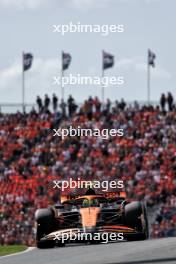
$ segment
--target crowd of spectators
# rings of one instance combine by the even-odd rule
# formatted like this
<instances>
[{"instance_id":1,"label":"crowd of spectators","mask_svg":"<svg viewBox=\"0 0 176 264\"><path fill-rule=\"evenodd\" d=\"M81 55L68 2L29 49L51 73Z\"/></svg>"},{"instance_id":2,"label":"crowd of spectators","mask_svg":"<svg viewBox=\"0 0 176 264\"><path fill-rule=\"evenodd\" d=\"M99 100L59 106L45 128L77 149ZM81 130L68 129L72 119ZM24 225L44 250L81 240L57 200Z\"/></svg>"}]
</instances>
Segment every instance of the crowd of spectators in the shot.
<instances>
[{"instance_id":1,"label":"crowd of spectators","mask_svg":"<svg viewBox=\"0 0 176 264\"><path fill-rule=\"evenodd\" d=\"M157 237L161 237L176 236L176 196L172 195L168 197L167 198L157 212L156 215L154 223L152 225L152 229L151 236L155 238Z\"/></svg>"},{"instance_id":2,"label":"crowd of spectators","mask_svg":"<svg viewBox=\"0 0 176 264\"><path fill-rule=\"evenodd\" d=\"M86 100L83 105L78 107L73 97L69 96L67 103L62 100L58 106L58 97L52 95L56 104L52 111L49 110L50 98L46 95L43 103L38 96L38 109L33 109L30 113L0 114L0 244L6 244L21 243L34 246L34 213L36 209L57 202L59 198L59 192L52 188L51 181L55 179L59 180L72 178L76 180L78 178L85 180L94 180L123 179L128 198L133 199L145 200L149 207L156 205L161 205L152 228L151 235L155 237L175 234L176 224L175 210L176 176L176 108L173 102L171 107L164 111L158 106L139 106L137 102L130 106L123 100L112 103L108 99L104 107L97 97ZM98 137L67 137L63 140L59 137L53 137L53 128L67 128L70 124L74 127L79 126L83 128L117 128L124 128L124 137L110 137L106 140Z\"/></svg>"},{"instance_id":3,"label":"crowd of spectators","mask_svg":"<svg viewBox=\"0 0 176 264\"><path fill-rule=\"evenodd\" d=\"M172 111L172 110L174 106L174 100L173 96L169 91L167 95L167 96L163 93L161 96L160 101L161 109L162 111L166 111L166 105L168 105L168 110L171 111Z\"/></svg>"}]
</instances>

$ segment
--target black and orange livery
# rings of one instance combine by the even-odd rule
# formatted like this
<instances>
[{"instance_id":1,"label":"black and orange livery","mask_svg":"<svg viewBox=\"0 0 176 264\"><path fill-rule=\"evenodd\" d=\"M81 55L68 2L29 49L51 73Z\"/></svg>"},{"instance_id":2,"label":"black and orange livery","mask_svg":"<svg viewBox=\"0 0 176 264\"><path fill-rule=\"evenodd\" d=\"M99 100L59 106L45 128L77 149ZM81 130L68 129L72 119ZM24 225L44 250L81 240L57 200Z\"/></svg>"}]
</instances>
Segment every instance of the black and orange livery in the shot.
<instances>
[{"instance_id":1,"label":"black and orange livery","mask_svg":"<svg viewBox=\"0 0 176 264\"><path fill-rule=\"evenodd\" d=\"M125 192L117 193L107 193L95 194L94 190L89 189L85 195L71 196L61 196L61 203L46 209L37 209L35 216L37 229L36 232L36 243L39 248L44 247L52 247L56 245L64 246L59 239L54 239L60 237L65 233L72 232L97 233L101 233L105 232L110 234L113 233L123 233L124 240L143 240L148 238L148 224L146 208L144 203L138 201L128 202L125 197L126 197ZM92 241L83 241L87 243ZM82 242L81 240L76 242ZM69 238L67 242L69 243Z\"/></svg>"}]
</instances>

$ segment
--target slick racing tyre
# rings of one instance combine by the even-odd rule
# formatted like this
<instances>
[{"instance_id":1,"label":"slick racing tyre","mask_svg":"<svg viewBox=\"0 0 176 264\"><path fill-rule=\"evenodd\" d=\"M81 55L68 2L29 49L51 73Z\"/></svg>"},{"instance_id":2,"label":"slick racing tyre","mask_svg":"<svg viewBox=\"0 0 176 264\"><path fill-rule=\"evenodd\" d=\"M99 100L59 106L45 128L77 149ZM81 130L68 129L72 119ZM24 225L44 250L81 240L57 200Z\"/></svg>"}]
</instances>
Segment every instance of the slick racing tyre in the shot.
<instances>
[{"instance_id":1,"label":"slick racing tyre","mask_svg":"<svg viewBox=\"0 0 176 264\"><path fill-rule=\"evenodd\" d=\"M55 241L53 240L41 240L41 238L50 233L54 231L55 224L55 220L53 211L49 209L38 209L35 214L36 226L37 224L36 231L36 246L39 248L50 248L55 246Z\"/></svg>"},{"instance_id":2,"label":"slick racing tyre","mask_svg":"<svg viewBox=\"0 0 176 264\"><path fill-rule=\"evenodd\" d=\"M135 229L138 233L134 234L130 234L126 236L127 240L131 241L140 240L144 240L148 238L149 234L148 225L147 212L146 207L143 203L139 202L133 202L131 203L126 205L125 208L125 219L127 226L128 226Z\"/></svg>"},{"instance_id":3,"label":"slick racing tyre","mask_svg":"<svg viewBox=\"0 0 176 264\"><path fill-rule=\"evenodd\" d=\"M37 239L36 244L37 248L41 249L52 248L55 246L55 242L51 240L52 241L45 240L47 241L38 241Z\"/></svg>"}]
</instances>

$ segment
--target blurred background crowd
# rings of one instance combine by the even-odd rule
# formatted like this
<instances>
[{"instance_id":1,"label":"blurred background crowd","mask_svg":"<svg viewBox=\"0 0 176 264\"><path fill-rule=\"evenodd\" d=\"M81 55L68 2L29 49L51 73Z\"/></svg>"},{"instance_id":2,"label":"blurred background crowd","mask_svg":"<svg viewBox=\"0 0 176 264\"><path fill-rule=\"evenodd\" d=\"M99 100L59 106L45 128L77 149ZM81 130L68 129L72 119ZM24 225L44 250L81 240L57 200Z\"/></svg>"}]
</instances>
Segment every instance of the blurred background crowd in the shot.
<instances>
[{"instance_id":1,"label":"blurred background crowd","mask_svg":"<svg viewBox=\"0 0 176 264\"><path fill-rule=\"evenodd\" d=\"M55 203L59 200L59 192L52 188L50 184L52 180L68 179L72 177L75 181L78 177L84 180L102 180L123 179L128 199L137 199L145 201L150 209L155 208L150 232L152 237L176 236L176 231L176 107L172 94L161 95L159 106L145 105L139 105L137 101L131 106L123 100L112 103L109 99L103 106L98 97L86 99L80 107L71 95L65 103L62 99L60 102L54 93L51 99L46 94L44 99L37 97L37 107L28 113L0 114L0 245L19 243L30 245L34 245L35 241L34 230L34 214L36 209ZM110 137L106 140L95 137L67 137L63 140L59 137L53 137L52 128L66 128L71 125L74 127L107 129L116 128L124 128L124 137ZM72 190L67 189L68 193Z\"/></svg>"}]
</instances>

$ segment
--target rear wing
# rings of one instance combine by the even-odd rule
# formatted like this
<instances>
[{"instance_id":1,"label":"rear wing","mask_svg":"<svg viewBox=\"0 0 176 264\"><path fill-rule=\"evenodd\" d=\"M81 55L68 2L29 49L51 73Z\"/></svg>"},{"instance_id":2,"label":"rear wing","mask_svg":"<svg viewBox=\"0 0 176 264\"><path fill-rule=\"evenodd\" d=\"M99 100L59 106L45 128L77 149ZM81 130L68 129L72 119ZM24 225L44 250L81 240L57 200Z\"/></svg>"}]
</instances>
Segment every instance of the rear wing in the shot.
<instances>
[{"instance_id":1,"label":"rear wing","mask_svg":"<svg viewBox=\"0 0 176 264\"><path fill-rule=\"evenodd\" d=\"M126 192L122 191L120 192L111 192L101 193L97 194L97 196L101 196L107 198L107 199L120 198L126 198ZM66 201L74 200L78 198L85 197L85 193L84 195L61 195L60 197L61 203L65 202Z\"/></svg>"}]
</instances>

